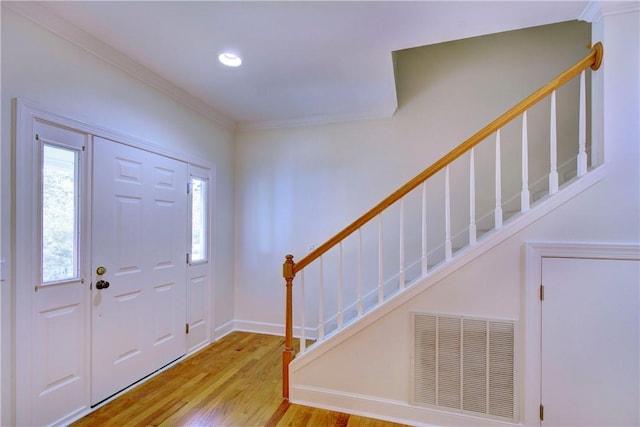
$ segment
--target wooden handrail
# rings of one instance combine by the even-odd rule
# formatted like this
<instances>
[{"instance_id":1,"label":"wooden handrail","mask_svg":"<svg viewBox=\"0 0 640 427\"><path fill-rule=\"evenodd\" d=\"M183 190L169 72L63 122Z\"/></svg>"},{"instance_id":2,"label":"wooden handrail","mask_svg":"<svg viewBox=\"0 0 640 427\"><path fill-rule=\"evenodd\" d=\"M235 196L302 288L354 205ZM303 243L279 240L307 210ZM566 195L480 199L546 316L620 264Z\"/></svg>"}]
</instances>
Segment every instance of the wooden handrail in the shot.
<instances>
[{"instance_id":1,"label":"wooden handrail","mask_svg":"<svg viewBox=\"0 0 640 427\"><path fill-rule=\"evenodd\" d=\"M293 338L292 294L293 283L296 273L300 271L389 207L431 177L491 135L522 114L534 105L578 75L589 66L593 70L599 69L603 55L603 46L599 41L591 49L589 54L510 109L476 133L398 189L356 220L297 262L293 262L293 255L287 255L283 268L283 276L286 282L286 313L285 336L285 348L283 352L283 398L289 399L289 363L294 359Z\"/></svg>"},{"instance_id":2,"label":"wooden handrail","mask_svg":"<svg viewBox=\"0 0 640 427\"><path fill-rule=\"evenodd\" d=\"M599 41L584 58L543 86L452 150L425 170L402 186L359 218L295 263L293 270L294 275L361 227L415 188L468 151L531 107L589 67L596 71L602 62L603 48Z\"/></svg>"}]
</instances>

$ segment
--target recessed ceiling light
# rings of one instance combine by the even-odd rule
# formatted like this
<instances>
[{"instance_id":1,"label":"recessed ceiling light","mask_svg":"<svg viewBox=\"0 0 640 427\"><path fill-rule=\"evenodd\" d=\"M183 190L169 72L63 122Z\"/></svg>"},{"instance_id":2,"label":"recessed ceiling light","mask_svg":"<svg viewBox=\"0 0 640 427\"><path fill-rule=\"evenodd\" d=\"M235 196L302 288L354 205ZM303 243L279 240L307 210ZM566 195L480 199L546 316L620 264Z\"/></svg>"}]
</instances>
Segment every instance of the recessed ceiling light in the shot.
<instances>
[{"instance_id":1,"label":"recessed ceiling light","mask_svg":"<svg viewBox=\"0 0 640 427\"><path fill-rule=\"evenodd\" d=\"M240 57L235 54L227 52L226 52L219 55L219 61L223 64L230 67L237 67L241 65L242 61Z\"/></svg>"}]
</instances>

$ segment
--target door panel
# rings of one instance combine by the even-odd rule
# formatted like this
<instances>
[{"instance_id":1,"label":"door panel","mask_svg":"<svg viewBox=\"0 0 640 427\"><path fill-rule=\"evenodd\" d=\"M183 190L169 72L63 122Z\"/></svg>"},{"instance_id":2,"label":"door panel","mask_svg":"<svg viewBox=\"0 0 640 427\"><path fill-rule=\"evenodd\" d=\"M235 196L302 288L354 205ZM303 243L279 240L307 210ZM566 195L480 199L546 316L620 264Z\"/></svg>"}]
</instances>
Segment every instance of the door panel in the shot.
<instances>
[{"instance_id":1,"label":"door panel","mask_svg":"<svg viewBox=\"0 0 640 427\"><path fill-rule=\"evenodd\" d=\"M36 397L35 401L37 409L34 413L33 425L45 425L86 408L86 397L87 385L85 380L86 364L86 352L84 328L84 293L82 284L69 285L42 287L36 300L33 370L34 374Z\"/></svg>"},{"instance_id":2,"label":"door panel","mask_svg":"<svg viewBox=\"0 0 640 427\"><path fill-rule=\"evenodd\" d=\"M92 332L92 405L99 402L183 355L185 351L186 292L187 166L181 162L100 138L94 138L93 191L93 241ZM95 288L98 280L108 281L109 287L102 289ZM104 275L98 276L95 269L103 265L107 270Z\"/></svg>"},{"instance_id":3,"label":"door panel","mask_svg":"<svg viewBox=\"0 0 640 427\"><path fill-rule=\"evenodd\" d=\"M209 336L207 316L208 292L207 294L208 276L206 272L207 265L190 266L189 268L188 291L188 315L189 333L187 339L187 350L192 351L209 343ZM193 276L193 270L203 270L205 273L201 275Z\"/></svg>"},{"instance_id":4,"label":"door panel","mask_svg":"<svg viewBox=\"0 0 640 427\"><path fill-rule=\"evenodd\" d=\"M31 358L32 380L32 418L28 421L34 425L45 425L72 416L88 407L89 372L88 363L87 295L84 277L86 268L85 259L80 251L85 250L85 240L81 236L78 241L78 277L44 283L41 271L34 275L35 283L23 283L22 286L29 286L34 295L31 316L33 328L28 336L32 343L31 352L22 356ZM55 147L62 147L78 151L78 172L76 178L79 182L83 181L86 168L84 151L88 138L86 134L50 124L38 121L34 122L34 133L38 135L36 148L43 157L42 144ZM77 192L79 199L78 212L81 219L84 214L84 202L85 192L81 190ZM37 256L30 259L33 269L38 271L44 262ZM42 168L33 174L39 177L42 185ZM78 226L80 236L84 234L83 224ZM42 228L35 226L38 233L42 232ZM31 285L38 285L35 293ZM28 339L22 336L17 339ZM82 183L79 188L84 188Z\"/></svg>"},{"instance_id":5,"label":"door panel","mask_svg":"<svg viewBox=\"0 0 640 427\"><path fill-rule=\"evenodd\" d=\"M541 314L542 326L542 403L544 407L544 426L637 426L640 422L640 267L639 261L630 260L542 258L542 282L545 288Z\"/></svg>"}]
</instances>

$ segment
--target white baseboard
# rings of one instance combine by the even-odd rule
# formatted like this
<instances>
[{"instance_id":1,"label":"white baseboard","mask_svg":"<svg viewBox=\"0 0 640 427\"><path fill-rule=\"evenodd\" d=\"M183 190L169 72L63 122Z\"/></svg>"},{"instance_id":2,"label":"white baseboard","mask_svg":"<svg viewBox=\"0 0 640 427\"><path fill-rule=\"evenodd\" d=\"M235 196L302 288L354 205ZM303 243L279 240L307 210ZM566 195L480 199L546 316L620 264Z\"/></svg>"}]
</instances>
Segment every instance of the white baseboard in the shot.
<instances>
[{"instance_id":1,"label":"white baseboard","mask_svg":"<svg viewBox=\"0 0 640 427\"><path fill-rule=\"evenodd\" d=\"M518 426L520 424L493 419L489 419L465 414L458 414L410 405L404 402L372 396L350 393L303 385L292 385L290 389L290 399L291 403L314 407L398 423L424 427L447 426L472 426L477 427L504 426Z\"/></svg>"},{"instance_id":2,"label":"white baseboard","mask_svg":"<svg viewBox=\"0 0 640 427\"><path fill-rule=\"evenodd\" d=\"M235 321L231 320L220 326L216 328L215 328L212 341L213 342L220 340L220 339L229 334L235 330L234 326L234 322Z\"/></svg>"},{"instance_id":3,"label":"white baseboard","mask_svg":"<svg viewBox=\"0 0 640 427\"><path fill-rule=\"evenodd\" d=\"M285 324L279 324L240 320L235 320L233 330L247 332L264 334L281 336L285 336ZM315 340L317 336L317 329L307 327L305 330L305 338ZM293 333L294 338L298 338L302 336L300 326L294 326Z\"/></svg>"},{"instance_id":4,"label":"white baseboard","mask_svg":"<svg viewBox=\"0 0 640 427\"><path fill-rule=\"evenodd\" d=\"M264 322L260 322L241 320L234 320L234 330L237 331L265 334L281 336L284 336L285 328L283 324L277 324Z\"/></svg>"}]
</instances>

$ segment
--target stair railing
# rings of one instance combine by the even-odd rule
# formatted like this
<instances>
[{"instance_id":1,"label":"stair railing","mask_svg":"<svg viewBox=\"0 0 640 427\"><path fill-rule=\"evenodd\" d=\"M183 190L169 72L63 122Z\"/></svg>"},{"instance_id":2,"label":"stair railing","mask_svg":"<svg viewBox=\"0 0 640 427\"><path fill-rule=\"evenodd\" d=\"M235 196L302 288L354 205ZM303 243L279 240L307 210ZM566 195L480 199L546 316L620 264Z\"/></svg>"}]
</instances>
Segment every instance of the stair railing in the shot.
<instances>
[{"instance_id":1,"label":"stair railing","mask_svg":"<svg viewBox=\"0 0 640 427\"><path fill-rule=\"evenodd\" d=\"M283 397L289 399L289 365L295 355L293 347L293 281L296 275L317 259L322 263L322 256L338 244L342 253L341 242L375 218L392 205L400 200L402 209L402 198L445 168L445 261L452 259L449 189L449 165L466 153L471 151L469 168L470 172L470 208L469 245L476 244L474 165L473 149L476 145L496 133L496 169L495 173L496 195L496 205L494 213L494 228L502 227L503 217L501 195L500 129L522 114L522 171L521 212L527 211L530 206L530 198L528 180L527 111L551 94L549 195L554 195L558 190L559 184L557 160L556 121L556 90L580 74L579 126L578 137L577 173L578 178L587 172L586 133L586 105L585 72L587 68L598 70L601 64L603 55L603 45L598 42L591 49L589 54L490 123L391 194L371 209L300 260L294 263L294 255L286 255L283 270L286 287L285 343L283 353ZM426 226L425 221L426 192L423 186L423 219L421 275L427 276ZM380 236L379 252L380 256L379 263L378 304L383 303L382 253ZM340 279L338 297L337 331L343 328L341 306L342 284ZM304 353L306 346L304 315L301 315L301 326L300 349ZM404 255L401 248L400 258L399 287L404 288ZM358 291L358 317L363 316L360 273L359 270ZM324 340L321 300L318 340ZM358 268L361 271L361 247L359 247ZM400 233L401 247L403 247L403 233ZM382 223L380 222L379 231L382 236ZM339 268L342 269L342 261L340 257ZM303 291L304 278L301 283Z\"/></svg>"}]
</instances>

